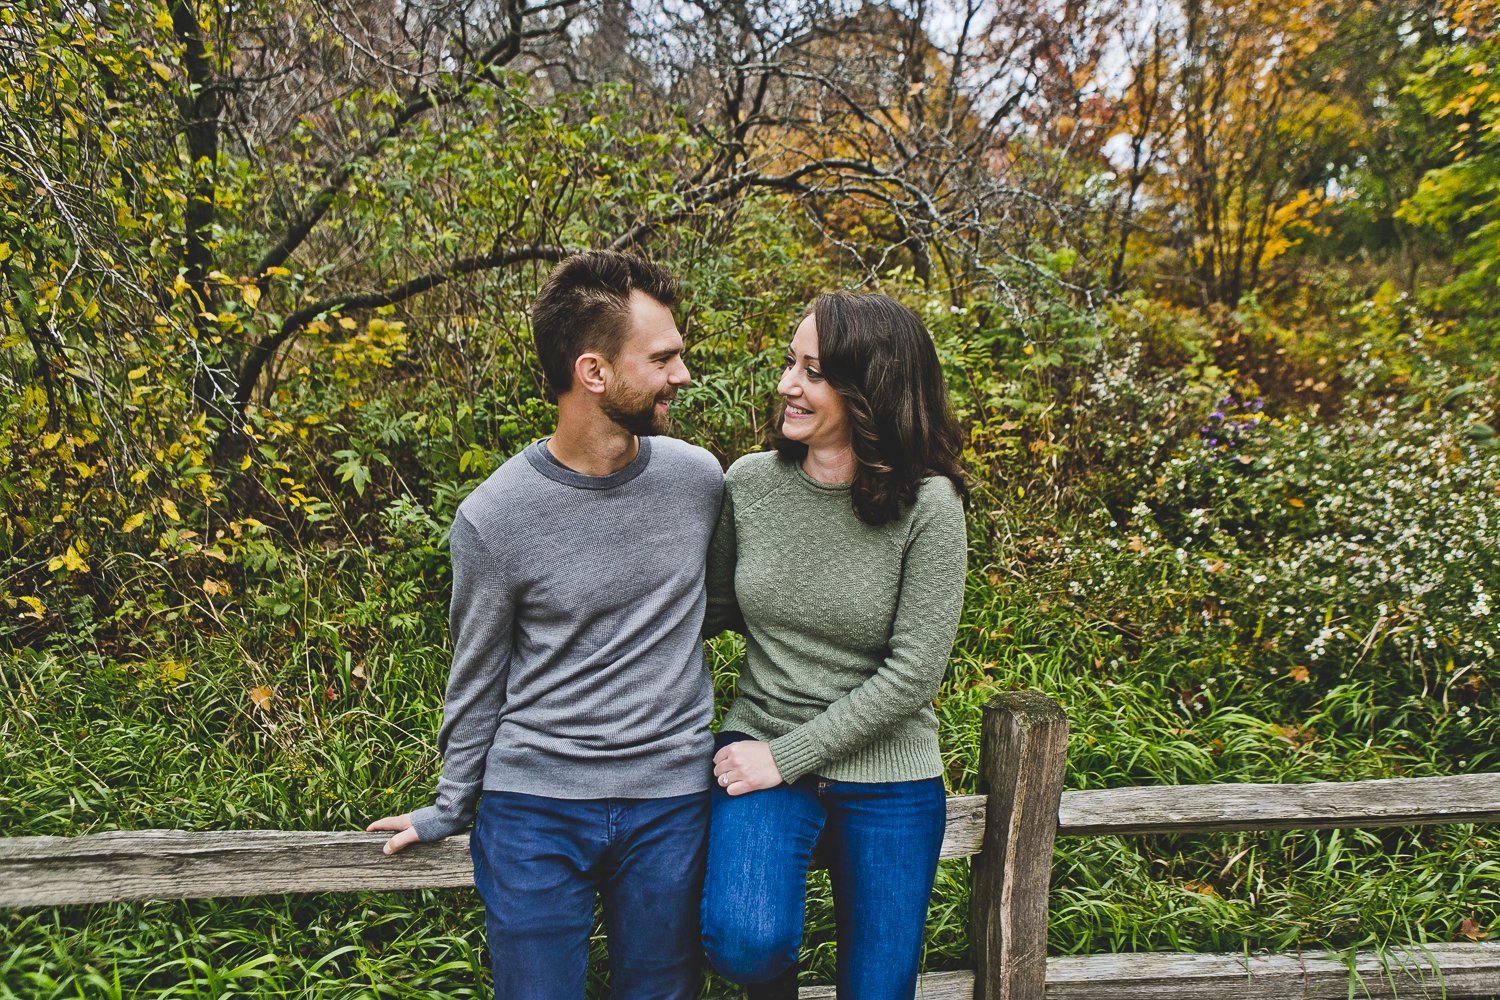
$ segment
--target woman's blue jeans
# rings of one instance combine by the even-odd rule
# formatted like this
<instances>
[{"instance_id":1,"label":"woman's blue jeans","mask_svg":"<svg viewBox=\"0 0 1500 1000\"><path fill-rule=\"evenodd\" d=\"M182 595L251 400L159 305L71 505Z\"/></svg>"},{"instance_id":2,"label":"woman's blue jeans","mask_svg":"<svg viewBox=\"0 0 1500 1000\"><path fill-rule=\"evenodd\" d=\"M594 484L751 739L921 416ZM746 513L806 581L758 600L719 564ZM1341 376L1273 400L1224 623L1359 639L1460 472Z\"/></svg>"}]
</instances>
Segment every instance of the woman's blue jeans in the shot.
<instances>
[{"instance_id":1,"label":"woman's blue jeans","mask_svg":"<svg viewBox=\"0 0 1500 1000\"><path fill-rule=\"evenodd\" d=\"M702 909L703 942L711 967L723 977L743 984L769 983L796 966L803 928L807 873L815 855L829 869L835 912L837 948L837 996L843 1000L910 1000L913 996L922 953L925 919L945 828L946 802L942 779L884 783L835 782L811 774L791 784L732 797L717 787L712 794L707 868ZM737 737L724 735L720 746Z\"/></svg>"}]
</instances>

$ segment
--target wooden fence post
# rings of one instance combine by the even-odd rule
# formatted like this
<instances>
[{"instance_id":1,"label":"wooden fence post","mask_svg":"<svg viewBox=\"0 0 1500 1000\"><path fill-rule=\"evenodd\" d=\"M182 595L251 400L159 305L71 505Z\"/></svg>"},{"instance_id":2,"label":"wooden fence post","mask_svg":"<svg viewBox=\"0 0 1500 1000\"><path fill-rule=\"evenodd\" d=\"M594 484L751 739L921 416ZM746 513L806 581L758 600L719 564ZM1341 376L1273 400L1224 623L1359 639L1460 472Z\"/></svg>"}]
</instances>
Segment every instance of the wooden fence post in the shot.
<instances>
[{"instance_id":1,"label":"wooden fence post","mask_svg":"<svg viewBox=\"0 0 1500 1000\"><path fill-rule=\"evenodd\" d=\"M971 867L971 937L975 962L975 1000L1042 1000L1045 989L1050 868L1063 783L1068 724L1059 705L1038 691L1000 693L984 707L981 728L980 792L987 795L985 831L982 846Z\"/></svg>"}]
</instances>

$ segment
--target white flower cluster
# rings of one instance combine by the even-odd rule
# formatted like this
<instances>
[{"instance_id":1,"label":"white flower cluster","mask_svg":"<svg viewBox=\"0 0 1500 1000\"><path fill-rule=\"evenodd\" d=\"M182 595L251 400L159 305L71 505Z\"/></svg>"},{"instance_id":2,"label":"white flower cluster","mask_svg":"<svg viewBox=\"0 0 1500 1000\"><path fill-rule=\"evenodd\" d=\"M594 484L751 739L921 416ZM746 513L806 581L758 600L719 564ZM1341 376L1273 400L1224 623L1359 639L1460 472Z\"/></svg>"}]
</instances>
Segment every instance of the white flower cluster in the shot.
<instances>
[{"instance_id":1,"label":"white flower cluster","mask_svg":"<svg viewBox=\"0 0 1500 1000\"><path fill-rule=\"evenodd\" d=\"M1207 390L1196 396L1141 371L1138 350L1103 362L1088 383L1096 447L1112 462L1115 494L1095 521L1055 550L1073 600L1104 613L1159 591L1198 600L1207 610L1201 618L1252 633L1262 648L1278 650L1277 662L1300 659L1344 670L1375 659L1449 669L1493 659L1500 648L1500 616L1492 615L1491 594L1500 588L1500 452L1472 434L1469 420L1436 406L1351 402L1333 423L1283 422L1265 418L1238 419ZM1239 419L1232 443L1191 429L1212 408L1217 428Z\"/></svg>"}]
</instances>

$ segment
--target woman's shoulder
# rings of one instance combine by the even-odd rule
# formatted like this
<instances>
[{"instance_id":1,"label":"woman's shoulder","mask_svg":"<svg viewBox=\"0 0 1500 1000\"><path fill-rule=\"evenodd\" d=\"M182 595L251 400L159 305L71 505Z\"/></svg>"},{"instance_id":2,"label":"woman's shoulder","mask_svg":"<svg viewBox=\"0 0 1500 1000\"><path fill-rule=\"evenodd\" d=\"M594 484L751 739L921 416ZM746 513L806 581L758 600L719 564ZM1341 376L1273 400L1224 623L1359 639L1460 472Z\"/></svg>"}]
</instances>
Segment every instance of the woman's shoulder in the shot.
<instances>
[{"instance_id":1,"label":"woman's shoulder","mask_svg":"<svg viewBox=\"0 0 1500 1000\"><path fill-rule=\"evenodd\" d=\"M904 520L907 526L908 536L913 532L928 532L935 530L961 537L966 535L966 516L963 498L957 486L946 476L934 475L920 481L913 504L905 513Z\"/></svg>"},{"instance_id":2,"label":"woman's shoulder","mask_svg":"<svg viewBox=\"0 0 1500 1000\"><path fill-rule=\"evenodd\" d=\"M727 483L745 485L760 483L780 482L788 477L790 468L787 463L783 462L774 450L748 453L733 462L725 474Z\"/></svg>"},{"instance_id":3,"label":"woman's shoulder","mask_svg":"<svg viewBox=\"0 0 1500 1000\"><path fill-rule=\"evenodd\" d=\"M919 482L914 503L915 509L938 509L963 511L963 500L958 488L949 477L942 475L934 475L925 478Z\"/></svg>"},{"instance_id":4,"label":"woman's shoulder","mask_svg":"<svg viewBox=\"0 0 1500 1000\"><path fill-rule=\"evenodd\" d=\"M774 451L762 451L745 455L735 461L725 473L725 486L726 492L737 511L747 511L762 500L794 481L796 471Z\"/></svg>"}]
</instances>

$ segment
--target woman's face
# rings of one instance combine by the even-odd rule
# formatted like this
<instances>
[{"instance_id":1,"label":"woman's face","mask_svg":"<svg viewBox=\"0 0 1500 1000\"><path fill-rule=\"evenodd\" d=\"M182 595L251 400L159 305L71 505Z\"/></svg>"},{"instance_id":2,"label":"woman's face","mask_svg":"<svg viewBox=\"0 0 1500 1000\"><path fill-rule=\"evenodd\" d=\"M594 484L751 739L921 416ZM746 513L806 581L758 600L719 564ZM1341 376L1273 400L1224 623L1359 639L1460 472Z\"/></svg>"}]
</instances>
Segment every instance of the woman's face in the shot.
<instances>
[{"instance_id":1,"label":"woman's face","mask_svg":"<svg viewBox=\"0 0 1500 1000\"><path fill-rule=\"evenodd\" d=\"M781 433L786 437L816 450L848 448L851 440L846 407L842 399L823 377L818 357L818 337L813 315L808 315L797 328L788 350L784 370L777 389L785 404Z\"/></svg>"}]
</instances>

